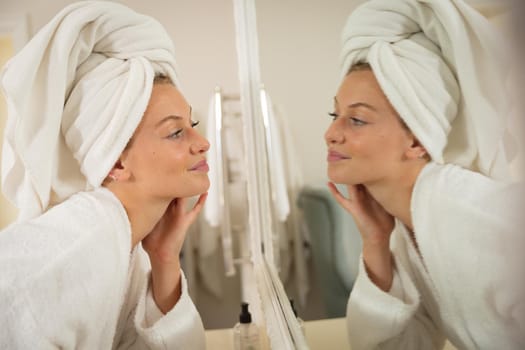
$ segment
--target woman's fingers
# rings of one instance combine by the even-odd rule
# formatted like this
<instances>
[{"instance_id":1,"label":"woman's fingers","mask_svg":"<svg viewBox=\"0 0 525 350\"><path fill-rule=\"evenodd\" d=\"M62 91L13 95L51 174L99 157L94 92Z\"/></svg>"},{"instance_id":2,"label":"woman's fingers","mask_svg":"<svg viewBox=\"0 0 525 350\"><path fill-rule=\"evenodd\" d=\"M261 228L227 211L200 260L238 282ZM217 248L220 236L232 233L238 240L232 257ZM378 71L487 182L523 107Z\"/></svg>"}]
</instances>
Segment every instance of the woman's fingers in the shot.
<instances>
[{"instance_id":1,"label":"woman's fingers","mask_svg":"<svg viewBox=\"0 0 525 350\"><path fill-rule=\"evenodd\" d=\"M152 231L143 241L144 247L149 253L160 252L162 256L171 255L178 257L189 226L194 222L203 207L207 197L207 193L201 195L193 207L188 212L186 206L189 198L179 198L173 199L164 215Z\"/></svg>"},{"instance_id":2,"label":"woman's fingers","mask_svg":"<svg viewBox=\"0 0 525 350\"><path fill-rule=\"evenodd\" d=\"M339 204L346 210L351 213L352 211L352 203L351 199L349 199L343 196L337 188L332 182L328 182L328 187L331 193Z\"/></svg>"},{"instance_id":3,"label":"woman's fingers","mask_svg":"<svg viewBox=\"0 0 525 350\"><path fill-rule=\"evenodd\" d=\"M358 186L354 185L347 185L347 190L349 198L350 198L355 201L357 199L360 197L359 189Z\"/></svg>"},{"instance_id":4,"label":"woman's fingers","mask_svg":"<svg viewBox=\"0 0 525 350\"><path fill-rule=\"evenodd\" d=\"M208 196L208 195L207 191L206 193L200 195L198 200L194 206L192 210L193 211L197 212L197 213L201 211L204 206L206 200Z\"/></svg>"},{"instance_id":5,"label":"woman's fingers","mask_svg":"<svg viewBox=\"0 0 525 350\"><path fill-rule=\"evenodd\" d=\"M175 226L174 229L179 228L185 229L195 220L197 216L203 208L205 201L207 197L207 193L200 195L198 200L190 211L186 211L187 201L188 203L188 198L178 198L173 200L170 206L172 206L169 221Z\"/></svg>"},{"instance_id":6,"label":"woman's fingers","mask_svg":"<svg viewBox=\"0 0 525 350\"><path fill-rule=\"evenodd\" d=\"M178 214L176 215L180 215L184 214L187 202L187 198L181 197L183 198L177 198L175 199L176 203L175 208L175 212Z\"/></svg>"},{"instance_id":7,"label":"woman's fingers","mask_svg":"<svg viewBox=\"0 0 525 350\"><path fill-rule=\"evenodd\" d=\"M348 212L352 215L363 239L367 240L371 239L375 240L379 239L383 240L388 239L392 231L394 222L393 217L389 215L381 205L374 199L363 185L348 185L348 198L344 197L334 184L329 181L328 188L338 203Z\"/></svg>"},{"instance_id":8,"label":"woman's fingers","mask_svg":"<svg viewBox=\"0 0 525 350\"><path fill-rule=\"evenodd\" d=\"M190 222L193 222L196 218L197 216L203 208L208 195L208 193L205 193L200 195L198 201L196 202L194 206L187 214L189 216Z\"/></svg>"}]
</instances>

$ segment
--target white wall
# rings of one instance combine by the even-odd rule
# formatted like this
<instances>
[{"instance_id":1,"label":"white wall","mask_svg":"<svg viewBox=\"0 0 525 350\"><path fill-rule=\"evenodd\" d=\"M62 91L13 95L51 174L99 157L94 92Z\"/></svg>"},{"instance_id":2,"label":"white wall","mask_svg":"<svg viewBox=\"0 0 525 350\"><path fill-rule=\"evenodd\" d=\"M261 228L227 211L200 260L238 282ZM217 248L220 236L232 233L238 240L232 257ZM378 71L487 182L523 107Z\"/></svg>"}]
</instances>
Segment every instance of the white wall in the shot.
<instances>
[{"instance_id":1,"label":"white wall","mask_svg":"<svg viewBox=\"0 0 525 350\"><path fill-rule=\"evenodd\" d=\"M16 208L12 205L0 194L0 230L14 220L17 214ZM14 44L13 39L9 36L0 36L0 67L13 55L14 51ZM4 99L0 97L0 141L2 140L3 135L4 131L7 111L7 107ZM0 155L2 150L2 146L1 141L0 143Z\"/></svg>"},{"instance_id":2,"label":"white wall","mask_svg":"<svg viewBox=\"0 0 525 350\"><path fill-rule=\"evenodd\" d=\"M298 152L297 165L301 167L305 184L322 186L327 182L326 169L326 147L324 141L324 133L331 120L327 113L333 111L333 101L339 82L339 68L340 34L348 15L364 0L332 0L328 2L311 0L266 0L257 2L257 12L262 80L269 94L287 121L289 133Z\"/></svg>"}]
</instances>

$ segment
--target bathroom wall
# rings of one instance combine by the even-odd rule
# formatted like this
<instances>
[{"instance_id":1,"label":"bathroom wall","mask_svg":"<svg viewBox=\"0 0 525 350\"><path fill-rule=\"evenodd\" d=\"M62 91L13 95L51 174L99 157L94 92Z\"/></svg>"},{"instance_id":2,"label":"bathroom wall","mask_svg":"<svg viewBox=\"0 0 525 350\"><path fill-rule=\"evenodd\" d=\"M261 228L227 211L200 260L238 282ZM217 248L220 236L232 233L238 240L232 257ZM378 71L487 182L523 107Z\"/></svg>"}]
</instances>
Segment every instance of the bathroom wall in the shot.
<instances>
[{"instance_id":1,"label":"bathroom wall","mask_svg":"<svg viewBox=\"0 0 525 350\"><path fill-rule=\"evenodd\" d=\"M6 226L12 221L16 218L16 209L0 194L0 229ZM0 66L3 66L8 59L13 55L14 51L14 45L13 40L10 36L6 35L2 35L0 38ZM4 131L7 109L5 101L1 96L0 99L0 140L2 140ZM2 145L0 142L0 155L2 151Z\"/></svg>"}]
</instances>

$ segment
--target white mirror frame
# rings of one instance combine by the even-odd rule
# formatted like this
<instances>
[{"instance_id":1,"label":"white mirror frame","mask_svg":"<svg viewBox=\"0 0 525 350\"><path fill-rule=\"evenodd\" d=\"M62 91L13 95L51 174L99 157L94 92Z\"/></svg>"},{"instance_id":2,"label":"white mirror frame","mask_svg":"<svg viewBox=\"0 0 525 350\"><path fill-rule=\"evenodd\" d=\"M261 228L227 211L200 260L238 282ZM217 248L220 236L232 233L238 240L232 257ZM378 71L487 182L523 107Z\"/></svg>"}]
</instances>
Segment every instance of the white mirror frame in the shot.
<instances>
[{"instance_id":1,"label":"white mirror frame","mask_svg":"<svg viewBox=\"0 0 525 350\"><path fill-rule=\"evenodd\" d=\"M234 0L235 21L241 104L244 129L245 160L247 165L247 188L249 208L248 230L253 268L261 310L264 317L267 332L272 349L309 349L292 310L287 296L278 275L275 263L273 236L273 211L270 181L268 174L268 148L262 112L260 67L259 63L258 42L255 9L255 0Z\"/></svg>"}]
</instances>

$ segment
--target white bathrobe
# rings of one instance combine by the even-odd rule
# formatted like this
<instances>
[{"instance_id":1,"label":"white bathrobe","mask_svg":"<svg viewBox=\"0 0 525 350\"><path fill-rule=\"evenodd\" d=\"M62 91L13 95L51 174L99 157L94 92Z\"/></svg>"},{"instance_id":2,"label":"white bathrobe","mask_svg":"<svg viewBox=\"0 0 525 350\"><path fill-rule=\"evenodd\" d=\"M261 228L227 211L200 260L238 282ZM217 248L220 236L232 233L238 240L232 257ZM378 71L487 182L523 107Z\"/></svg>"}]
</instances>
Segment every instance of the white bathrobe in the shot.
<instances>
[{"instance_id":1,"label":"white bathrobe","mask_svg":"<svg viewBox=\"0 0 525 350\"><path fill-rule=\"evenodd\" d=\"M81 192L30 221L15 223L0 233L0 349L7 349L186 349L205 349L203 324L188 293L185 277L181 276L182 294L174 308L165 315L157 308L151 294L149 258L140 244L132 250L130 225L124 208L116 197L107 189L100 188L90 192Z\"/></svg>"},{"instance_id":2,"label":"white bathrobe","mask_svg":"<svg viewBox=\"0 0 525 350\"><path fill-rule=\"evenodd\" d=\"M361 261L359 274L350 297L347 309L348 329L352 350L373 349L442 349L446 337L459 349L524 349L524 344L518 342L520 313L523 309L523 301L511 281L518 276L511 268L515 264L509 258L521 256L519 252L522 243L515 228L521 206L509 199L514 196L518 197L516 187L499 183L484 176L453 165L438 165L430 162L418 177L412 196L411 207L417 250L405 226L397 222L391 238L391 248L394 260L394 281L389 293L383 292L369 278Z\"/></svg>"}]
</instances>

